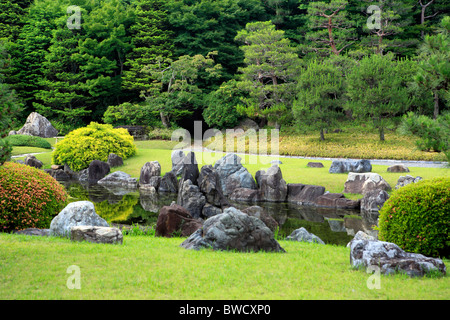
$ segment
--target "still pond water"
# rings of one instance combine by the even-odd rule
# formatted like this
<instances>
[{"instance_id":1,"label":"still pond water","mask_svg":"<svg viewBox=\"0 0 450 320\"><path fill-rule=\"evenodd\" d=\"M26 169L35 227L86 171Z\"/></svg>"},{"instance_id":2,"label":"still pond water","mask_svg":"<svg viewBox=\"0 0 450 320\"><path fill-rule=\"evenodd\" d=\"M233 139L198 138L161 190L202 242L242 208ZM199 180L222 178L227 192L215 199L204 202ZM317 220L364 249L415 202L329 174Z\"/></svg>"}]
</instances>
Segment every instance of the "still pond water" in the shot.
<instances>
[{"instance_id":1,"label":"still pond water","mask_svg":"<svg viewBox=\"0 0 450 320\"><path fill-rule=\"evenodd\" d=\"M294 230L303 227L323 240L326 244L345 245L352 239L354 234L360 230L367 231L376 223L377 216L371 216L355 210L340 210L307 206L302 206L290 203L251 203L235 202L231 204L240 210L256 204L261 207L279 223L279 235L286 237ZM149 226L156 223L159 211L163 206L169 205L177 199L175 194L140 193L139 190L121 189L111 189L98 185L83 185L79 183L63 183L71 197L71 201L82 201L87 200L94 203L98 215L113 224Z\"/></svg>"}]
</instances>

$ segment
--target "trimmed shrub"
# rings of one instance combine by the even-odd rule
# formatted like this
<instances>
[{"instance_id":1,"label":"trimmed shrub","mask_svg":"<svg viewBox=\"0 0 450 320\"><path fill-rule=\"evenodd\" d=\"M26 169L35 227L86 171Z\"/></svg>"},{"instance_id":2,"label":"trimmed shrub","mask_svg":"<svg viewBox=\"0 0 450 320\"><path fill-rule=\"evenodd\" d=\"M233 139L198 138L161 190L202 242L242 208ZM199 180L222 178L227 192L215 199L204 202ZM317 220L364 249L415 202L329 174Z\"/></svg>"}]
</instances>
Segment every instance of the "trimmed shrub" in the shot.
<instances>
[{"instance_id":1,"label":"trimmed shrub","mask_svg":"<svg viewBox=\"0 0 450 320\"><path fill-rule=\"evenodd\" d=\"M52 219L64 208L67 203L68 196L63 186L45 172L32 167L16 163L6 162L0 169L0 231L7 232L29 228L49 228Z\"/></svg>"},{"instance_id":2,"label":"trimmed shrub","mask_svg":"<svg viewBox=\"0 0 450 320\"><path fill-rule=\"evenodd\" d=\"M91 161L98 160L107 162L109 154L113 153L125 159L136 154L137 150L133 138L125 128L114 129L112 125L92 123L86 127L77 129L69 133L62 141L57 143L52 154L52 163L58 165L68 164L73 171L79 171L88 167Z\"/></svg>"},{"instance_id":3,"label":"trimmed shrub","mask_svg":"<svg viewBox=\"0 0 450 320\"><path fill-rule=\"evenodd\" d=\"M40 148L51 149L51 145L48 141L41 137L25 135L12 135L5 138L5 140L12 146L22 146L35 147Z\"/></svg>"},{"instance_id":4,"label":"trimmed shrub","mask_svg":"<svg viewBox=\"0 0 450 320\"><path fill-rule=\"evenodd\" d=\"M380 211L378 231L379 229L379 239L385 241L394 243L398 245L407 252L413 252L422 254L428 256L449 256L450 252L450 178L438 178L431 180L426 180L411 184L396 190L386 202Z\"/></svg>"}]
</instances>

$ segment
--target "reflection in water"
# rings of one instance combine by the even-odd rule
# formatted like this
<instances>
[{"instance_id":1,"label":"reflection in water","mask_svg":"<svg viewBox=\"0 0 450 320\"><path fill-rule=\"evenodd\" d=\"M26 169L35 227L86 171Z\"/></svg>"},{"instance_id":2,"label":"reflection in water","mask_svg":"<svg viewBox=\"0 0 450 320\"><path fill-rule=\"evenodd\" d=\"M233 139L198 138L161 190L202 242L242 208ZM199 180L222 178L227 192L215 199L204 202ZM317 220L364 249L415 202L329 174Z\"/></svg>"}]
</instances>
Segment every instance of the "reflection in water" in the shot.
<instances>
[{"instance_id":1,"label":"reflection in water","mask_svg":"<svg viewBox=\"0 0 450 320\"><path fill-rule=\"evenodd\" d=\"M279 236L286 237L296 229L303 227L320 238L327 244L345 245L352 239L354 234L360 230L373 235L372 226L377 224L378 214L361 213L355 210L340 210L297 205L290 203L254 203L232 202L233 206L239 209L243 209L255 205L260 206L277 221L280 227ZM164 206L170 205L176 198L176 194L162 194L147 192L140 192L136 189L109 188L99 185L82 185L78 183L63 183L71 197L71 201L80 201L87 200L93 202L97 213L110 223L129 225L135 224L144 225L151 225L156 223L159 211Z\"/></svg>"}]
</instances>

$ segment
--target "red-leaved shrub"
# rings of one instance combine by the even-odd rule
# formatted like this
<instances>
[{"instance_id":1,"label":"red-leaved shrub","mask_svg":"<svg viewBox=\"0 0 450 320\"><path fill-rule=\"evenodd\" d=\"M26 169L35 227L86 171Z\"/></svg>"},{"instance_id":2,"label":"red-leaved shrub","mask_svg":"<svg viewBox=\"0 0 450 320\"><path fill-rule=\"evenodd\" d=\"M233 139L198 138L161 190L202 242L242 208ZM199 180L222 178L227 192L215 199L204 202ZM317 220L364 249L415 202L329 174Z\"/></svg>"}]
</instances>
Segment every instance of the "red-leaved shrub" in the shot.
<instances>
[{"instance_id":1,"label":"red-leaved shrub","mask_svg":"<svg viewBox=\"0 0 450 320\"><path fill-rule=\"evenodd\" d=\"M7 232L29 228L49 228L52 218L62 210L67 203L68 196L66 191L62 185L49 175L43 171L29 166L10 162L6 162L0 169L0 231Z\"/></svg>"}]
</instances>

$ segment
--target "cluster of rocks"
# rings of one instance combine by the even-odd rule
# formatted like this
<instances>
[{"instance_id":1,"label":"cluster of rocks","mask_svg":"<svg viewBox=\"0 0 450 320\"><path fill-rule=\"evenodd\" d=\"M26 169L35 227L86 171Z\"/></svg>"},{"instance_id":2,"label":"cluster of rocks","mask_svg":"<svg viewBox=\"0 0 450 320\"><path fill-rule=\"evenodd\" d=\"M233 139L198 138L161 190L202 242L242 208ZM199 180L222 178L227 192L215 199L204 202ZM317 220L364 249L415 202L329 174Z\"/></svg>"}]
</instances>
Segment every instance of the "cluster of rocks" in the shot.
<instances>
[{"instance_id":1,"label":"cluster of rocks","mask_svg":"<svg viewBox=\"0 0 450 320\"><path fill-rule=\"evenodd\" d=\"M373 270L379 270L380 274L385 274L404 273L411 277L423 276L429 273L434 272L438 273L442 275L446 275L446 267L441 259L427 257L420 254L406 252L397 245L393 243L379 241L372 237L360 232L354 238L347 246L350 248L350 262L353 268L360 268Z\"/></svg>"}]
</instances>

